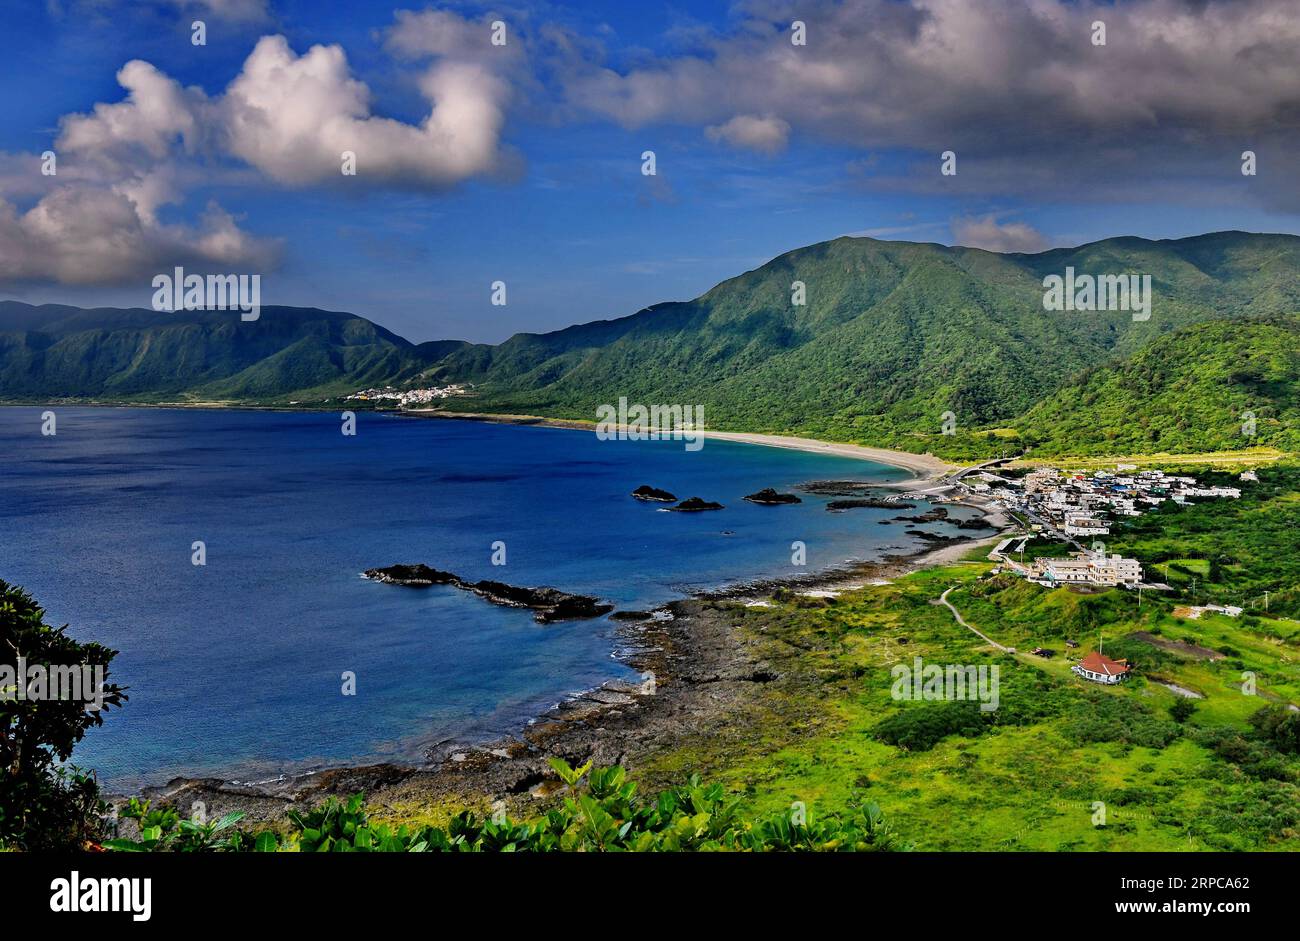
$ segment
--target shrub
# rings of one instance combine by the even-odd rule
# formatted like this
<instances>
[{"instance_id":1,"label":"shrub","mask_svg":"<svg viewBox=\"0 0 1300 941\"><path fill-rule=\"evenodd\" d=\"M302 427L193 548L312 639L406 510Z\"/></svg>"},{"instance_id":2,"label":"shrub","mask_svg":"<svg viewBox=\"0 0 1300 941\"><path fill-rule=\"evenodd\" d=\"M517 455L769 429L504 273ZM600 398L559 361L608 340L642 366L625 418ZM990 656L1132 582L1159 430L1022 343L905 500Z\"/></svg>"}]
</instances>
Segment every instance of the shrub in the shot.
<instances>
[{"instance_id":1,"label":"shrub","mask_svg":"<svg viewBox=\"0 0 1300 941\"><path fill-rule=\"evenodd\" d=\"M5 654L0 704L0 844L27 850L79 849L97 836L102 805L94 777L63 764L69 760L74 746L91 727L102 725L105 709L121 705L127 698L122 687L107 682L107 667L117 652L96 643L81 644L66 635L67 625L55 629L44 621L45 612L26 591L0 580L0 648ZM58 667L79 670L85 665L104 669L101 709L90 712L84 699L18 698L18 683L28 688L28 676L33 667L41 667L49 678Z\"/></svg>"},{"instance_id":2,"label":"shrub","mask_svg":"<svg viewBox=\"0 0 1300 941\"><path fill-rule=\"evenodd\" d=\"M296 847L303 852L495 852L858 851L897 851L910 849L897 838L874 803L857 804L844 814L813 817L798 803L790 810L747 819L739 811L737 798L727 796L719 784L704 785L695 777L648 800L638 799L636 784L627 780L623 767L573 769L558 757L550 761L566 788L561 802L538 819L518 822L503 815L485 819L471 812L461 812L444 827L393 828L369 820L362 794L342 801L334 797L308 812L289 811L292 834L287 842L268 832L252 835L234 827L242 815L231 814L210 825L179 820L174 810L151 811L146 803L132 802L124 815L140 821L141 840L109 840L103 845L110 850L145 851L272 851Z\"/></svg>"},{"instance_id":3,"label":"shrub","mask_svg":"<svg viewBox=\"0 0 1300 941\"><path fill-rule=\"evenodd\" d=\"M1181 724L1186 722L1197 711L1197 704L1191 698L1183 697L1179 697L1170 707L1170 715L1173 720Z\"/></svg>"},{"instance_id":4,"label":"shrub","mask_svg":"<svg viewBox=\"0 0 1300 941\"><path fill-rule=\"evenodd\" d=\"M1259 710L1250 717L1250 724L1280 752L1291 754L1300 753L1300 714L1284 706L1270 705Z\"/></svg>"}]
</instances>

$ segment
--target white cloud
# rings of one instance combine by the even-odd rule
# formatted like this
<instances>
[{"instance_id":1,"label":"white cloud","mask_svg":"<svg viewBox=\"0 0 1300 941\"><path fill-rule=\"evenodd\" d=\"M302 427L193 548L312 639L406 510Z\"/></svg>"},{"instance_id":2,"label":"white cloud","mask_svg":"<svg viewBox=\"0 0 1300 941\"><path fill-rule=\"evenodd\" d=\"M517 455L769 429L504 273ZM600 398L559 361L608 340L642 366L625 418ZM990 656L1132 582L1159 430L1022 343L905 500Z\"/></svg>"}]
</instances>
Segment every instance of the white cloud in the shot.
<instances>
[{"instance_id":1,"label":"white cloud","mask_svg":"<svg viewBox=\"0 0 1300 941\"><path fill-rule=\"evenodd\" d=\"M352 75L341 46L318 45L297 56L282 36L261 38L225 91L211 97L200 88L187 88L145 61L129 60L116 75L126 97L116 102L95 104L89 112L63 116L54 148L60 162L57 176L39 176L36 154L0 155L0 227L0 281L50 280L70 284L113 283L178 263L262 269L275 264L279 244L244 232L231 215L213 201L192 225L166 224L159 220L162 207L181 205L194 186L244 179L250 170L280 184L441 188L501 169L500 137L511 85L494 67L518 68L518 54L494 60L486 51L487 27L450 14L399 16L388 37L390 53L434 60L420 69L416 85L431 109L418 124L372 114L370 88ZM250 15L265 4L205 0L204 6L223 15ZM342 152L356 154L356 176L342 176ZM35 198L25 210L13 202Z\"/></svg>"},{"instance_id":2,"label":"white cloud","mask_svg":"<svg viewBox=\"0 0 1300 941\"><path fill-rule=\"evenodd\" d=\"M201 111L207 99L199 89L187 90L147 62L132 59L118 71L116 79L127 92L126 100L111 104L97 103L90 114L67 115L61 121L61 132L56 144L56 150L117 163L145 158L157 161L168 158L179 140L187 151L193 152L199 144Z\"/></svg>"},{"instance_id":3,"label":"white cloud","mask_svg":"<svg viewBox=\"0 0 1300 941\"><path fill-rule=\"evenodd\" d=\"M337 46L315 46L302 56L295 56L284 37L263 37L219 104L227 149L279 182L295 185L340 180L341 153L349 150L357 155L357 176L361 181L442 187L494 169L508 85L473 62L439 62L420 81L421 91L434 107L419 126L369 114L369 88L350 75L342 48Z\"/></svg>"},{"instance_id":4,"label":"white cloud","mask_svg":"<svg viewBox=\"0 0 1300 941\"><path fill-rule=\"evenodd\" d=\"M999 223L993 214L980 217L966 217L952 220L951 227L955 244L1002 253L1034 253L1048 248L1048 241L1039 231L1029 224L1021 222Z\"/></svg>"},{"instance_id":5,"label":"white cloud","mask_svg":"<svg viewBox=\"0 0 1300 941\"><path fill-rule=\"evenodd\" d=\"M750 149L767 154L773 154L785 149L787 145L791 126L782 119L772 116L737 115L723 124L706 127L705 133L709 140L728 144L733 147Z\"/></svg>"},{"instance_id":6,"label":"white cloud","mask_svg":"<svg viewBox=\"0 0 1300 941\"><path fill-rule=\"evenodd\" d=\"M209 206L197 226L160 225L142 216L128 197L108 189L71 185L57 188L24 214L0 199L0 281L53 281L65 284L99 284L124 283L179 264L206 266L228 270L262 271L276 264L277 243L253 237L239 229L231 217L214 204Z\"/></svg>"}]
</instances>

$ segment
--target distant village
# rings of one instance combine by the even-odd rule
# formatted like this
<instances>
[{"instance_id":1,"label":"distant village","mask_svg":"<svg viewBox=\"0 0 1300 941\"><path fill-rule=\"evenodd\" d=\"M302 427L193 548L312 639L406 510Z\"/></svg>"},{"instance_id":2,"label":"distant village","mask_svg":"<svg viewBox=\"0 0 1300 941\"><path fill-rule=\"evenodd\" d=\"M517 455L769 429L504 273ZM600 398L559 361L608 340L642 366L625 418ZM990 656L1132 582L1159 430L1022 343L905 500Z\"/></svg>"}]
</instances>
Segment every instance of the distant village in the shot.
<instances>
[{"instance_id":1,"label":"distant village","mask_svg":"<svg viewBox=\"0 0 1300 941\"><path fill-rule=\"evenodd\" d=\"M470 394L470 389L462 384L450 384L450 385L419 389L398 390L391 387L385 387L381 389L368 389L354 393L345 397L345 401L373 401L380 402L393 401L400 409L420 405L426 405L442 399Z\"/></svg>"},{"instance_id":2,"label":"distant village","mask_svg":"<svg viewBox=\"0 0 1300 941\"><path fill-rule=\"evenodd\" d=\"M1112 522L1124 517L1137 517L1167 501L1182 505L1193 499L1237 499L1242 495L1239 487L1200 485L1194 477L1168 475L1158 470L1137 471L1133 465L1118 465L1115 472L1099 470L1088 476L1082 473L1063 473L1053 468L1035 470L1019 480L984 471L959 486L1003 509L1024 522L1030 534L1004 539L989 555L1001 569L1045 586L1078 585L1168 590L1168 585L1146 582L1138 560L1106 553L1103 546L1085 547L1078 539L1109 535ZM1079 550L1066 557L1036 557L1029 563L1013 558L1017 543L1022 556L1025 543L1034 536L1073 544ZM1257 481L1253 471L1240 474L1241 481Z\"/></svg>"}]
</instances>

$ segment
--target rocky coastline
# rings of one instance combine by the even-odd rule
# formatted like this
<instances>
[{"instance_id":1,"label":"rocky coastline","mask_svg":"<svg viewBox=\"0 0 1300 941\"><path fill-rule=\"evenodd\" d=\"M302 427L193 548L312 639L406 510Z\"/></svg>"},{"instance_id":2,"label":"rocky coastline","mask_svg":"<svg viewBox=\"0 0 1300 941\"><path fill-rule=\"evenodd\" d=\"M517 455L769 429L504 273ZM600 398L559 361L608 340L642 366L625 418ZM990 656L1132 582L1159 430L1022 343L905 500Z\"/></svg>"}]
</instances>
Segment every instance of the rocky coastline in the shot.
<instances>
[{"instance_id":1,"label":"rocky coastline","mask_svg":"<svg viewBox=\"0 0 1300 941\"><path fill-rule=\"evenodd\" d=\"M489 742L444 741L425 747L423 765L384 763L322 769L259 784L237 784L221 778L177 778L141 793L159 803L186 809L201 801L211 815L242 810L249 822L276 823L287 810L313 805L328 797L364 792L373 808L396 808L444 803L488 809L503 802L517 812L544 805L557 784L546 759L560 755L575 766L587 761L633 767L692 735L738 734L765 685L781 680L783 667L770 661L736 623L737 602L765 603L762 599L794 593L847 591L931 565L949 562L996 537L939 537L945 544L807 575L740 583L663 606L653 611L619 612L612 616L621 646L616 658L640 674L637 681L617 680L572 696L535 718L515 735ZM465 583L456 576L425 566L393 566L366 573L379 580L416 587L447 583L472 591L483 583Z\"/></svg>"},{"instance_id":2,"label":"rocky coastline","mask_svg":"<svg viewBox=\"0 0 1300 941\"><path fill-rule=\"evenodd\" d=\"M528 608L534 611L534 619L540 623L550 623L561 620L594 618L611 612L614 606L589 596L567 593L551 587L534 588L515 586L492 580L469 582L451 573L432 568L422 563L412 564L400 564L366 570L362 575L377 581L407 587L424 588L436 585L449 585L475 594L494 604L503 606Z\"/></svg>"}]
</instances>

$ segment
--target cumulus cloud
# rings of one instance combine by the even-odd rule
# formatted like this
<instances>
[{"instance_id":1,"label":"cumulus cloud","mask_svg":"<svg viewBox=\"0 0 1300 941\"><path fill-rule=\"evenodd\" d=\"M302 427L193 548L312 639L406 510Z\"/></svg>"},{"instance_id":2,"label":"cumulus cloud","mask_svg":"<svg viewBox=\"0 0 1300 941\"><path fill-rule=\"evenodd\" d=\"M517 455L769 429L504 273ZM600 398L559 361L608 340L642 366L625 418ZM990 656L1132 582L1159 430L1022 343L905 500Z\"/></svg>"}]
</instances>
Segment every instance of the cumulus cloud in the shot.
<instances>
[{"instance_id":1,"label":"cumulus cloud","mask_svg":"<svg viewBox=\"0 0 1300 941\"><path fill-rule=\"evenodd\" d=\"M999 223L993 214L980 217L966 217L952 220L951 225L954 244L1002 253L1034 253L1048 248L1048 240L1031 225L1021 222Z\"/></svg>"},{"instance_id":2,"label":"cumulus cloud","mask_svg":"<svg viewBox=\"0 0 1300 941\"><path fill-rule=\"evenodd\" d=\"M341 47L317 46L297 57L282 36L260 40L219 104L228 150L281 183L302 184L339 179L342 152L356 153L358 177L368 181L435 186L452 184L494 168L508 85L477 63L443 61L430 69L419 84L422 92L434 107L419 126L370 114L368 87L351 76Z\"/></svg>"},{"instance_id":3,"label":"cumulus cloud","mask_svg":"<svg viewBox=\"0 0 1300 941\"><path fill-rule=\"evenodd\" d=\"M750 149L767 154L777 153L787 146L791 126L782 119L772 116L737 115L723 124L710 126L705 129L706 136L711 141L725 143L733 147Z\"/></svg>"},{"instance_id":4,"label":"cumulus cloud","mask_svg":"<svg viewBox=\"0 0 1300 941\"><path fill-rule=\"evenodd\" d=\"M962 159L962 174L988 160L1000 164L987 182L994 187L1017 189L1024 181L1001 170L1006 161L1051 166L1045 186L1114 179L1144 168L1167 170L1221 142L1230 157L1244 148L1243 140L1283 161L1300 141L1295 118L1300 109L1300 23L1293 0L1135 0L1122 4L1041 0L804 0L796 6L780 0L749 0L729 30L713 34L703 53L635 57L633 66L615 68L599 58L575 57L565 65L565 103L578 114L595 115L632 128L659 122L724 129L734 115L763 115L822 140L879 150L892 147L936 155L952 148ZM790 22L796 18L806 23L807 45L790 42ZM1107 45L1093 46L1091 24L1097 19L1107 23ZM936 177L937 159L918 167L917 177Z\"/></svg>"},{"instance_id":5,"label":"cumulus cloud","mask_svg":"<svg viewBox=\"0 0 1300 941\"><path fill-rule=\"evenodd\" d=\"M145 218L127 196L112 190L77 186L58 187L24 214L0 199L0 281L53 281L65 284L122 284L177 265L261 271L275 264L278 246L272 241L255 238L239 229L234 220L216 205L211 203L197 226L160 225Z\"/></svg>"},{"instance_id":6,"label":"cumulus cloud","mask_svg":"<svg viewBox=\"0 0 1300 941\"><path fill-rule=\"evenodd\" d=\"M178 144L189 153L198 149L201 132L201 115L209 103L201 90L184 88L150 64L141 60L131 60L118 71L116 79L128 96L118 103L97 103L89 114L67 115L61 121L61 130L55 149L119 168L136 164L142 160L161 161L170 156Z\"/></svg>"},{"instance_id":7,"label":"cumulus cloud","mask_svg":"<svg viewBox=\"0 0 1300 941\"><path fill-rule=\"evenodd\" d=\"M442 188L500 168L499 142L511 83L497 70L519 69L517 52L493 60L486 54L488 28L452 14L399 16L387 39L391 53L407 59L431 60L419 67L415 85L431 107L422 122L408 123L372 113L370 88L352 75L341 46L317 45L298 56L282 36L262 37L223 93L210 96L197 87L185 87L146 61L131 60L116 75L126 97L62 118L54 148L60 162L57 176L39 176L35 154L0 156L0 231L0 281L50 280L72 284L118 283L173 264L263 269L276 264L278 243L246 233L215 201L190 225L166 224L159 219L162 207L180 205L195 186L242 179L247 172L290 187L321 184ZM223 15L246 15L266 6L234 0L204 0L202 5ZM343 152L355 154L356 176L342 175ZM24 212L12 200L36 199Z\"/></svg>"}]
</instances>

